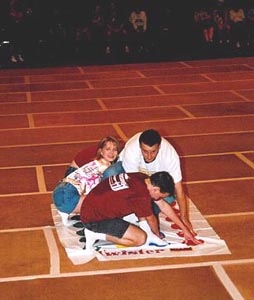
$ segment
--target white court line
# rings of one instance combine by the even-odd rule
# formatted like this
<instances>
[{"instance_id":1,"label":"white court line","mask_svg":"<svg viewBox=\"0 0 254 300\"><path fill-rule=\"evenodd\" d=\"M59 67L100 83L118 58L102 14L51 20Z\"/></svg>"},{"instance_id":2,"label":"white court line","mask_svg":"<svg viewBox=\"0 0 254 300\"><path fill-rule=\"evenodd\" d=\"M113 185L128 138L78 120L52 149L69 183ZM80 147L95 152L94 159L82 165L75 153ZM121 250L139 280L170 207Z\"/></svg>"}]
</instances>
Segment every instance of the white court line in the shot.
<instances>
[{"instance_id":1,"label":"white court line","mask_svg":"<svg viewBox=\"0 0 254 300\"><path fill-rule=\"evenodd\" d=\"M55 229L55 226L53 225L51 226L31 227L18 228L6 229L2 229L1 228L0 233L15 232L31 231L42 230L47 229L45 228ZM254 212L241 212L237 213L233 213L219 214L203 215L204 218L215 218L228 217L243 216L254 215Z\"/></svg>"},{"instance_id":2,"label":"white court line","mask_svg":"<svg viewBox=\"0 0 254 300\"><path fill-rule=\"evenodd\" d=\"M39 190L40 193L44 193L47 192L46 181L45 183L45 178L43 170L43 166L39 165L40 166L36 166L36 172L37 182Z\"/></svg>"},{"instance_id":3,"label":"white court line","mask_svg":"<svg viewBox=\"0 0 254 300\"><path fill-rule=\"evenodd\" d=\"M234 154L242 161L246 164L253 169L254 169L254 163L249 159L241 153L237 152Z\"/></svg>"},{"instance_id":4,"label":"white court line","mask_svg":"<svg viewBox=\"0 0 254 300\"><path fill-rule=\"evenodd\" d=\"M125 142L129 139L128 138L124 133L118 124L114 123L112 125L115 130L122 140Z\"/></svg>"},{"instance_id":5,"label":"white court line","mask_svg":"<svg viewBox=\"0 0 254 300\"><path fill-rule=\"evenodd\" d=\"M231 217L246 216L250 216L254 215L254 212L240 212L238 213L233 213L217 214L207 215L203 215L205 219L206 218L211 218L226 217L224 218Z\"/></svg>"},{"instance_id":6,"label":"white court line","mask_svg":"<svg viewBox=\"0 0 254 300\"><path fill-rule=\"evenodd\" d=\"M61 278L76 277L85 276L106 275L128 273L136 272L155 271L163 270L180 269L186 268L207 267L213 267L218 261L212 261L210 262L193 263L185 264L165 265L131 268L112 269L108 270L99 270L91 271L62 273L56 274L31 275L27 276L9 277L4 278L0 278L0 283L5 282L10 282L27 280L42 279ZM254 259L243 259L241 260L231 260L233 261L228 260L219 262L222 265L226 265L249 264L254 264Z\"/></svg>"},{"instance_id":7,"label":"white court line","mask_svg":"<svg viewBox=\"0 0 254 300\"><path fill-rule=\"evenodd\" d=\"M176 105L175 107L182 111L187 117L196 119L196 116L194 115L186 109L181 105Z\"/></svg>"},{"instance_id":8,"label":"white court line","mask_svg":"<svg viewBox=\"0 0 254 300\"><path fill-rule=\"evenodd\" d=\"M44 226L42 227L33 227L21 228L5 229L0 230L0 233L15 232L33 231L40 230L44 230L46 228L50 228L54 229L56 227L54 226Z\"/></svg>"},{"instance_id":9,"label":"white court line","mask_svg":"<svg viewBox=\"0 0 254 300\"><path fill-rule=\"evenodd\" d=\"M203 73L199 74L210 82L214 83L219 82L215 80L210 77L209 76L208 74L210 73L206 74L201 74ZM212 74L214 74L213 72Z\"/></svg>"},{"instance_id":10,"label":"white court line","mask_svg":"<svg viewBox=\"0 0 254 300\"><path fill-rule=\"evenodd\" d=\"M220 263L215 263L213 266L213 268L217 276L220 280L232 298L234 300L244 300L244 298L240 293L223 268Z\"/></svg>"},{"instance_id":11,"label":"white court line","mask_svg":"<svg viewBox=\"0 0 254 300\"><path fill-rule=\"evenodd\" d=\"M53 228L44 228L43 230L47 243L49 249L50 257L50 273L51 275L55 275L60 274L60 258L58 249L54 236L52 229Z\"/></svg>"}]
</instances>

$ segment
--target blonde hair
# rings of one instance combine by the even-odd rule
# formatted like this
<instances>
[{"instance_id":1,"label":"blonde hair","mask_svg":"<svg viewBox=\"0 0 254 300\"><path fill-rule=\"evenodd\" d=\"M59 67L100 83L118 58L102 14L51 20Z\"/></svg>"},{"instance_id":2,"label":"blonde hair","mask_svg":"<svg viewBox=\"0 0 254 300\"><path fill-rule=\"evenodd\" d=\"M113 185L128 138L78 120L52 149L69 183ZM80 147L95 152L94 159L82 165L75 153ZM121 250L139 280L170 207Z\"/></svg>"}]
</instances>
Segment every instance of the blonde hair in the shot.
<instances>
[{"instance_id":1,"label":"blonde hair","mask_svg":"<svg viewBox=\"0 0 254 300\"><path fill-rule=\"evenodd\" d=\"M96 158L94 159L98 159L97 160L102 158L101 153L101 151L105 146L107 142L111 142L115 145L117 149L117 153L119 154L120 150L120 145L119 141L115 138L111 136L108 136L104 138L100 140L100 141L97 147L96 154Z\"/></svg>"}]
</instances>

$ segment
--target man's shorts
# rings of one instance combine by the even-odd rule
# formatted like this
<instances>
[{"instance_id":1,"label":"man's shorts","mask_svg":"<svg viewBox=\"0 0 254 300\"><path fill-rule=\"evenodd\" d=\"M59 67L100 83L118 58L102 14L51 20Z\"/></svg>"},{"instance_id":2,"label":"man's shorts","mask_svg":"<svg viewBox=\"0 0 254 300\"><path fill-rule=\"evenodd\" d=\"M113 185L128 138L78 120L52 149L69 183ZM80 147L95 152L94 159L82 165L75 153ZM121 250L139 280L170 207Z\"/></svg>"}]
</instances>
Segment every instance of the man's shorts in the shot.
<instances>
[{"instance_id":1,"label":"man's shorts","mask_svg":"<svg viewBox=\"0 0 254 300\"><path fill-rule=\"evenodd\" d=\"M118 219L102 220L104 221L86 223L84 224L85 228L86 228L94 232L102 233L110 235L118 238L122 238L125 233L130 225L130 223L122 219L120 219L116 218Z\"/></svg>"},{"instance_id":2,"label":"man's shorts","mask_svg":"<svg viewBox=\"0 0 254 300\"><path fill-rule=\"evenodd\" d=\"M64 212L70 214L74 210L78 203L80 198L78 191L71 183L65 182L60 181L57 186L53 192L53 201L56 207L59 211Z\"/></svg>"}]
</instances>

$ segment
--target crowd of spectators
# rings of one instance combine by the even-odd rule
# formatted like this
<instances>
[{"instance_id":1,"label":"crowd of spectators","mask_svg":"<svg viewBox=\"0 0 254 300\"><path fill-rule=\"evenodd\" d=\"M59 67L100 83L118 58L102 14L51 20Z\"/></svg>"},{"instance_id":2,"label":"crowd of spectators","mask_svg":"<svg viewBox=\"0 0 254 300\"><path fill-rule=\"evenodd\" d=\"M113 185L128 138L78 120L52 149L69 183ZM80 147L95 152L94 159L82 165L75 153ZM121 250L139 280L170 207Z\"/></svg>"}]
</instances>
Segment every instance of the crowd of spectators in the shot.
<instances>
[{"instance_id":1,"label":"crowd of spectators","mask_svg":"<svg viewBox=\"0 0 254 300\"><path fill-rule=\"evenodd\" d=\"M231 54L240 50L246 53L254 53L254 0L236 1L219 0L173 1L162 0L150 1L133 0L127 1L113 0L0 0L0 66L14 66L28 64L33 64L83 61L89 63L114 57L120 60L134 58L139 59L180 59L184 57L191 58L194 54L196 59L199 54L218 53L218 49L223 49L224 53Z\"/></svg>"},{"instance_id":2,"label":"crowd of spectators","mask_svg":"<svg viewBox=\"0 0 254 300\"><path fill-rule=\"evenodd\" d=\"M202 6L195 10L194 14L194 18L196 29L201 35L201 41L205 42L208 45L218 45L229 44L231 49L249 48L254 49L254 5L250 3L248 5L240 1L232 1L229 5L225 5L224 1L222 2L217 2L217 5L212 7Z\"/></svg>"}]
</instances>

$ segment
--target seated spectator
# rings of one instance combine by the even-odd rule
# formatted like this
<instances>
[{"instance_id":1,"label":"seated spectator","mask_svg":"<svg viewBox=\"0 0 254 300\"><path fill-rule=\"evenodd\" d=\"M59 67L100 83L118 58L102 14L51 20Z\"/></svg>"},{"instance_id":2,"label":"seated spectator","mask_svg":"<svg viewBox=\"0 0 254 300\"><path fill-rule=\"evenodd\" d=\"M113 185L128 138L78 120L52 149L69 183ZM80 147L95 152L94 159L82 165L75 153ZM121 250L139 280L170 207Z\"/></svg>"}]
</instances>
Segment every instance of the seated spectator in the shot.
<instances>
[{"instance_id":1,"label":"seated spectator","mask_svg":"<svg viewBox=\"0 0 254 300\"><path fill-rule=\"evenodd\" d=\"M204 40L207 44L213 42L214 34L214 24L211 13L210 12L207 8L202 8L194 12L194 20L199 27L201 31Z\"/></svg>"},{"instance_id":2,"label":"seated spectator","mask_svg":"<svg viewBox=\"0 0 254 300\"><path fill-rule=\"evenodd\" d=\"M228 10L219 10L215 9L213 12L214 28L214 35L216 39L216 43L217 42L220 44L229 43L230 39L230 25L228 24L227 11Z\"/></svg>"},{"instance_id":3,"label":"seated spectator","mask_svg":"<svg viewBox=\"0 0 254 300\"><path fill-rule=\"evenodd\" d=\"M155 43L156 50L159 55L168 55L173 49L177 41L177 36L175 36L175 32L179 31L179 27L175 18L176 15L174 11L166 5L161 5L157 10L149 19L150 21L149 23L151 28L151 22L152 24L152 29L148 35L152 34L152 39ZM181 36L177 34L179 37Z\"/></svg>"},{"instance_id":4,"label":"seated spectator","mask_svg":"<svg viewBox=\"0 0 254 300\"><path fill-rule=\"evenodd\" d=\"M16 54L14 47L10 39L10 35L9 35L7 30L6 25L2 25L2 26L0 29L0 65L2 66L6 66L11 63L17 63Z\"/></svg>"},{"instance_id":5,"label":"seated spectator","mask_svg":"<svg viewBox=\"0 0 254 300\"><path fill-rule=\"evenodd\" d=\"M121 46L119 47L124 48L125 53L129 53L129 48L127 42L127 31L125 27L124 20L118 8L115 3L116 2L110 2L109 12L108 16L106 20L106 31L105 35L106 41L106 54L110 54L112 50L112 47L117 46Z\"/></svg>"},{"instance_id":6,"label":"seated spectator","mask_svg":"<svg viewBox=\"0 0 254 300\"><path fill-rule=\"evenodd\" d=\"M231 39L233 43L233 45L237 48L241 48L246 41L246 36L245 17L244 10L237 5L234 5L229 11L229 18L231 26Z\"/></svg>"},{"instance_id":7,"label":"seated spectator","mask_svg":"<svg viewBox=\"0 0 254 300\"><path fill-rule=\"evenodd\" d=\"M79 56L82 56L88 53L90 49L91 43L91 33L88 24L80 24L75 27L75 35L74 40L75 54Z\"/></svg>"},{"instance_id":8,"label":"seated spectator","mask_svg":"<svg viewBox=\"0 0 254 300\"><path fill-rule=\"evenodd\" d=\"M104 48L105 44L105 40L104 42L105 36L105 14L103 8L101 4L96 4L96 5L93 12L92 10L92 15L90 21L90 25L91 41L93 45L94 49L95 52L99 51Z\"/></svg>"},{"instance_id":9,"label":"seated spectator","mask_svg":"<svg viewBox=\"0 0 254 300\"><path fill-rule=\"evenodd\" d=\"M10 59L12 63L23 62L24 62L24 60L23 55L24 57L23 45L25 37L24 27L24 23L26 15L25 12L25 8L21 1L17 0L11 0L10 2L9 13L9 20L8 29L10 38L11 48L11 55Z\"/></svg>"},{"instance_id":10,"label":"seated spectator","mask_svg":"<svg viewBox=\"0 0 254 300\"><path fill-rule=\"evenodd\" d=\"M246 21L247 39L247 43L249 47L253 49L254 47L254 8L249 8L247 11Z\"/></svg>"},{"instance_id":11,"label":"seated spectator","mask_svg":"<svg viewBox=\"0 0 254 300\"><path fill-rule=\"evenodd\" d=\"M131 13L129 17L130 38L131 40L132 48L137 49L139 52L148 51L148 47L147 26L147 15L145 11L140 9L140 7L136 7Z\"/></svg>"}]
</instances>

